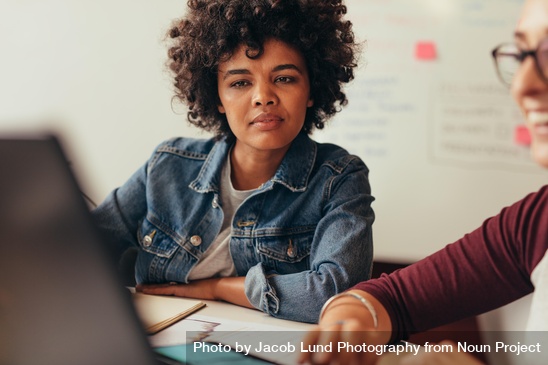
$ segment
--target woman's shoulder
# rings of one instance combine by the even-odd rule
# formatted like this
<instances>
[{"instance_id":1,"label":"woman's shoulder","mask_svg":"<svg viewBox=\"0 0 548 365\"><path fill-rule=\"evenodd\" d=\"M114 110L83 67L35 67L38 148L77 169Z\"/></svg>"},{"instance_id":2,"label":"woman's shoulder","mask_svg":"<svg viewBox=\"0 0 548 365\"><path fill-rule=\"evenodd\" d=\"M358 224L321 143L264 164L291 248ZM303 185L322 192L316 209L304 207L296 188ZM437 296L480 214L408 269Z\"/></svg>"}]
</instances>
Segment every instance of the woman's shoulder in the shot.
<instances>
[{"instance_id":1,"label":"woman's shoulder","mask_svg":"<svg viewBox=\"0 0 548 365\"><path fill-rule=\"evenodd\" d=\"M522 199L511 205L503 209L499 215L495 217L494 222L491 226L493 230L502 229L510 233L508 235L514 237L516 251L515 256L520 258L524 264L529 274L531 273L545 253L548 248L548 221L545 219L548 214L548 185L545 185L535 192L529 194ZM489 224L490 218L485 224Z\"/></svg>"},{"instance_id":2,"label":"woman's shoulder","mask_svg":"<svg viewBox=\"0 0 548 365\"><path fill-rule=\"evenodd\" d=\"M174 137L164 141L157 146L155 150L155 154L161 154L165 153L177 155L183 157L202 159L207 158L208 154L212 151L215 145L219 143L223 143L223 140L218 140L214 138L203 138L181 137Z\"/></svg>"},{"instance_id":3,"label":"woman's shoulder","mask_svg":"<svg viewBox=\"0 0 548 365\"><path fill-rule=\"evenodd\" d=\"M534 193L532 193L532 195L536 195L545 201L547 201L548 199L548 185L543 185L538 191Z\"/></svg>"},{"instance_id":4,"label":"woman's shoulder","mask_svg":"<svg viewBox=\"0 0 548 365\"><path fill-rule=\"evenodd\" d=\"M318 164L331 166L337 170L341 170L350 168L353 169L363 169L368 171L367 167L363 160L358 156L350 153L344 148L338 145L331 143L323 143L315 142L317 146L317 162Z\"/></svg>"},{"instance_id":5,"label":"woman's shoulder","mask_svg":"<svg viewBox=\"0 0 548 365\"><path fill-rule=\"evenodd\" d=\"M544 217L547 212L548 214L548 185L543 185L538 191L530 193L522 199L511 206L509 208L521 212L530 212L526 215L537 214Z\"/></svg>"}]
</instances>

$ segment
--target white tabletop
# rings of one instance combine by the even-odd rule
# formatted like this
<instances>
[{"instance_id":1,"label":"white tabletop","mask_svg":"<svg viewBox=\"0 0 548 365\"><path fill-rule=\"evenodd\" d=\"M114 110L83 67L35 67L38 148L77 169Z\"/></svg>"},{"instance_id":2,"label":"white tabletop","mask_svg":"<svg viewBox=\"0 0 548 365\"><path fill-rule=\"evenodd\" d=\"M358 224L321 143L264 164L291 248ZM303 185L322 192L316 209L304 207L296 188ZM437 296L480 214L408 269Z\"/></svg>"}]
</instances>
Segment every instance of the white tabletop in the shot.
<instances>
[{"instance_id":1,"label":"white tabletop","mask_svg":"<svg viewBox=\"0 0 548 365\"><path fill-rule=\"evenodd\" d=\"M197 314L231 320L235 321L250 322L262 325L269 325L282 327L286 327L289 329L293 329L306 331L312 328L313 324L292 321L275 318L265 313L255 309L251 309L224 302L205 300L201 300L206 303L206 307L197 312Z\"/></svg>"}]
</instances>

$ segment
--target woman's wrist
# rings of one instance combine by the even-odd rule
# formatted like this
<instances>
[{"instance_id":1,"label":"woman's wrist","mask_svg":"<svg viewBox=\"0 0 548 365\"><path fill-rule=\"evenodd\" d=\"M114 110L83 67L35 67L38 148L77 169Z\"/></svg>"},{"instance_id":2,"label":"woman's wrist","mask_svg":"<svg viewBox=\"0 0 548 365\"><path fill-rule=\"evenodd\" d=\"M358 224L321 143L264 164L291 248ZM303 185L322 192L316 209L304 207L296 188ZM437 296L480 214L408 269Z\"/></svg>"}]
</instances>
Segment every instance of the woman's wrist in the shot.
<instances>
[{"instance_id":1,"label":"woman's wrist","mask_svg":"<svg viewBox=\"0 0 548 365\"><path fill-rule=\"evenodd\" d=\"M327 324L344 321L350 319L358 320L363 326L365 330L375 330L375 325L374 320L368 308L359 300L355 297L348 295L351 292L345 292L348 294L333 296L331 301L326 303L322 309L319 321L319 324Z\"/></svg>"},{"instance_id":2,"label":"woman's wrist","mask_svg":"<svg viewBox=\"0 0 548 365\"><path fill-rule=\"evenodd\" d=\"M247 298L245 294L245 277L221 277L223 278L209 279L212 280L212 292L215 300L220 300L225 301L242 306L250 308L254 308L251 304Z\"/></svg>"},{"instance_id":3,"label":"woman's wrist","mask_svg":"<svg viewBox=\"0 0 548 365\"><path fill-rule=\"evenodd\" d=\"M378 318L376 310L371 302L358 292L356 291L349 291L340 293L330 298L323 306L320 313L320 321L330 307L337 305L342 305L341 303L337 304L336 302L342 298L350 298L360 302L363 306L369 313L373 322L373 328L376 329L378 328Z\"/></svg>"},{"instance_id":4,"label":"woman's wrist","mask_svg":"<svg viewBox=\"0 0 548 365\"><path fill-rule=\"evenodd\" d=\"M377 299L368 293L361 290L351 290L345 293L354 293L364 298L373 307L373 311L377 317L377 326L375 326L374 316L370 310L363 302L352 295L337 296L325 309L319 323L321 327L328 326L337 323L352 322L352 329L367 332L367 342L371 344L387 344L391 337L392 327L390 318L387 311Z\"/></svg>"}]
</instances>

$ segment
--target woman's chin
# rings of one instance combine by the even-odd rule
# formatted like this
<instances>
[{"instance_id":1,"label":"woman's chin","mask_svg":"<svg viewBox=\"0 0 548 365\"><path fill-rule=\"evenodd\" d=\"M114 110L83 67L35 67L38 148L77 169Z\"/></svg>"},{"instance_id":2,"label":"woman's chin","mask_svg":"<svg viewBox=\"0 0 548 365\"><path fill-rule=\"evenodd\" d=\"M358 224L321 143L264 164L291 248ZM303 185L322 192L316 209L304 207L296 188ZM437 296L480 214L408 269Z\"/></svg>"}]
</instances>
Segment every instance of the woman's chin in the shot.
<instances>
[{"instance_id":1,"label":"woman's chin","mask_svg":"<svg viewBox=\"0 0 548 365\"><path fill-rule=\"evenodd\" d=\"M548 169L548 141L536 141L534 139L531 145L531 155L533 160L539 165L543 167Z\"/></svg>"}]
</instances>

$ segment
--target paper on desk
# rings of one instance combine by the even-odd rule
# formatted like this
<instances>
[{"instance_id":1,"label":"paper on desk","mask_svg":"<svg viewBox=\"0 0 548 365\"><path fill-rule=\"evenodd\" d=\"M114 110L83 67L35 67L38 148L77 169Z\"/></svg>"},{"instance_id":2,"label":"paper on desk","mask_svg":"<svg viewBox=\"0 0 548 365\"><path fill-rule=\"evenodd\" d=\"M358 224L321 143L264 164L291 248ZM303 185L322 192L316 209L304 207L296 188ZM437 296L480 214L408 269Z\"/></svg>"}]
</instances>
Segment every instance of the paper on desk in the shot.
<instances>
[{"instance_id":1,"label":"paper on desk","mask_svg":"<svg viewBox=\"0 0 548 365\"><path fill-rule=\"evenodd\" d=\"M200 309L206 304L198 300L185 298L149 295L135 292L132 295L133 302L140 318L148 334L154 334L170 326Z\"/></svg>"},{"instance_id":2,"label":"paper on desk","mask_svg":"<svg viewBox=\"0 0 548 365\"><path fill-rule=\"evenodd\" d=\"M251 322L233 321L215 317L199 315L192 315L157 334L148 337L152 347L162 347L179 345L197 341L202 341L210 343L221 343L235 348L236 343L251 345L251 350L248 354L279 364L296 364L300 349L303 332L295 329L278 326L256 324ZM262 351L265 343L269 346L286 346L290 343L295 347L295 351L271 352ZM198 338L187 338L187 332L200 333Z\"/></svg>"}]
</instances>

